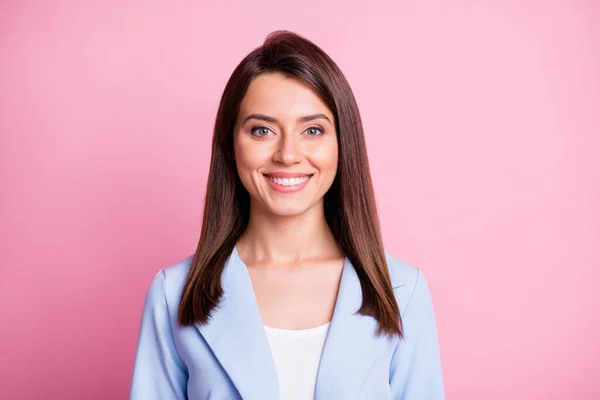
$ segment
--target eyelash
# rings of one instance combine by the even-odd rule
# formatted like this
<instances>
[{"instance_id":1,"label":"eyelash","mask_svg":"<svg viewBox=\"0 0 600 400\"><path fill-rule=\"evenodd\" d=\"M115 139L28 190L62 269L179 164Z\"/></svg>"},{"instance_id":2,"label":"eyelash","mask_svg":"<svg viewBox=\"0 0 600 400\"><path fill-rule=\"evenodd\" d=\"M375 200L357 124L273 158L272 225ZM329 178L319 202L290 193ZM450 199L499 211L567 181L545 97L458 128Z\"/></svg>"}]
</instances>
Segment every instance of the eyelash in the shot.
<instances>
[{"instance_id":1,"label":"eyelash","mask_svg":"<svg viewBox=\"0 0 600 400\"><path fill-rule=\"evenodd\" d=\"M271 129L264 126L254 126L256 127L252 127L250 131L252 135L259 137L264 137L267 135L259 135L255 133L259 129L266 129L270 130ZM319 134L311 135L307 135L310 136L319 136L325 133L323 129L319 127L314 126L306 129L305 132L309 130L314 129L320 132Z\"/></svg>"}]
</instances>

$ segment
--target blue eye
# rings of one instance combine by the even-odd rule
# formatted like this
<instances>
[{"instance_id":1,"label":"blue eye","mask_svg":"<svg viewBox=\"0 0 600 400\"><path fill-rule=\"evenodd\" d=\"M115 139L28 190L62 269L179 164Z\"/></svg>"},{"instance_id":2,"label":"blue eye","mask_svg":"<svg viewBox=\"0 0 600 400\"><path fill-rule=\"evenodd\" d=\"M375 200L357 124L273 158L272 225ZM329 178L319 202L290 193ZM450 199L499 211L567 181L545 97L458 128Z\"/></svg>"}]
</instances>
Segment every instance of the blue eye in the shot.
<instances>
[{"instance_id":1,"label":"blue eye","mask_svg":"<svg viewBox=\"0 0 600 400\"><path fill-rule=\"evenodd\" d=\"M324 132L321 128L315 127L310 127L312 128L308 128L306 131L309 136L317 136L323 134Z\"/></svg>"},{"instance_id":2,"label":"blue eye","mask_svg":"<svg viewBox=\"0 0 600 400\"><path fill-rule=\"evenodd\" d=\"M256 126L251 129L251 133L256 136L263 137L268 135L270 131L270 129L262 126Z\"/></svg>"}]
</instances>

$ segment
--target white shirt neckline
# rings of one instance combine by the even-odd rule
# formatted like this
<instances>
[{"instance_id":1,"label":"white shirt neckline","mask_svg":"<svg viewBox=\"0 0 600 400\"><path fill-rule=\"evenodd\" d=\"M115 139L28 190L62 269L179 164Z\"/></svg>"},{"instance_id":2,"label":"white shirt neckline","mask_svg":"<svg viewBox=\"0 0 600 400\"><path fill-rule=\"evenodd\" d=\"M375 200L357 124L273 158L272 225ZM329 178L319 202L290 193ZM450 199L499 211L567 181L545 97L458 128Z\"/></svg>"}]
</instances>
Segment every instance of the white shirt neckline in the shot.
<instances>
[{"instance_id":1,"label":"white shirt neckline","mask_svg":"<svg viewBox=\"0 0 600 400\"><path fill-rule=\"evenodd\" d=\"M312 328L298 330L275 328L264 325L265 333L270 346L278 378L280 396L281 400L310 400L314 399L316 380L322 352L331 322L328 322L322 325Z\"/></svg>"},{"instance_id":2,"label":"white shirt neckline","mask_svg":"<svg viewBox=\"0 0 600 400\"><path fill-rule=\"evenodd\" d=\"M298 337L303 337L321 334L327 331L332 321L330 321L322 325L316 327L303 329L288 329L276 328L265 325L263 325L266 332L270 334L291 336Z\"/></svg>"}]
</instances>

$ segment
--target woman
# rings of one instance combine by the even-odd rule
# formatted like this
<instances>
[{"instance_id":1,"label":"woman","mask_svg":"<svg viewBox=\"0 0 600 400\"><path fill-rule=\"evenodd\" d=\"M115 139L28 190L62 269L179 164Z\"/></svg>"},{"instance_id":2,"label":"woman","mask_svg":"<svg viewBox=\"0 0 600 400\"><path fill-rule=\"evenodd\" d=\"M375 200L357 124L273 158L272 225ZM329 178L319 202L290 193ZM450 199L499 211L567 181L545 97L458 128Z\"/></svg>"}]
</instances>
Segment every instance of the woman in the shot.
<instances>
[{"instance_id":1,"label":"woman","mask_svg":"<svg viewBox=\"0 0 600 400\"><path fill-rule=\"evenodd\" d=\"M226 85L216 119L201 235L195 255L158 272L149 289L144 306L130 399L258 399L376 399L436 400L444 398L436 325L427 284L421 272L386 253L383 249L361 121L353 93L339 68L322 50L308 40L290 32L274 32L241 62Z\"/></svg>"}]
</instances>

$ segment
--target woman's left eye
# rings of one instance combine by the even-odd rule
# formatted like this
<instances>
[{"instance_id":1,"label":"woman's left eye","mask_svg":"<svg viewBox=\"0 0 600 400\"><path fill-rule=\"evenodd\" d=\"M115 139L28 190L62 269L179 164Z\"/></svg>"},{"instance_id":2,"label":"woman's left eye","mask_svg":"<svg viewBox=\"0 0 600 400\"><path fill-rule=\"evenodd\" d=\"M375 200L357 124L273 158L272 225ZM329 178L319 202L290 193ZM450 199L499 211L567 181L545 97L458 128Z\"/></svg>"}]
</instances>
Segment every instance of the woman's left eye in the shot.
<instances>
[{"instance_id":1,"label":"woman's left eye","mask_svg":"<svg viewBox=\"0 0 600 400\"><path fill-rule=\"evenodd\" d=\"M322 129L315 127L311 127L306 130L306 133L310 136L316 136L320 135L324 133Z\"/></svg>"}]
</instances>

